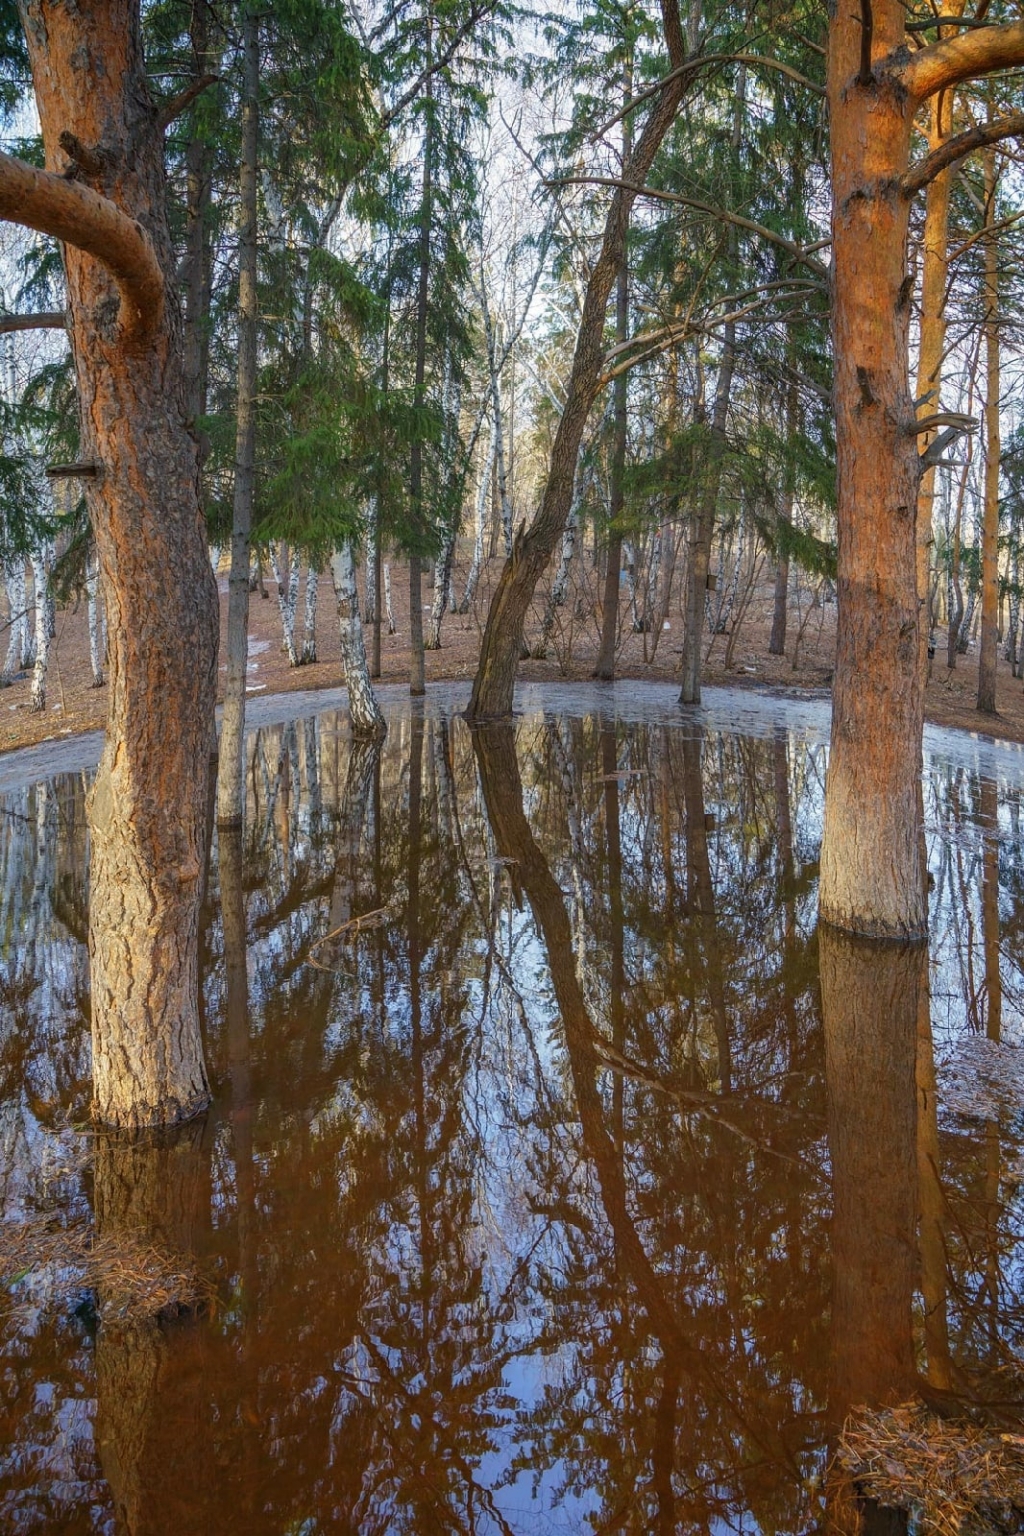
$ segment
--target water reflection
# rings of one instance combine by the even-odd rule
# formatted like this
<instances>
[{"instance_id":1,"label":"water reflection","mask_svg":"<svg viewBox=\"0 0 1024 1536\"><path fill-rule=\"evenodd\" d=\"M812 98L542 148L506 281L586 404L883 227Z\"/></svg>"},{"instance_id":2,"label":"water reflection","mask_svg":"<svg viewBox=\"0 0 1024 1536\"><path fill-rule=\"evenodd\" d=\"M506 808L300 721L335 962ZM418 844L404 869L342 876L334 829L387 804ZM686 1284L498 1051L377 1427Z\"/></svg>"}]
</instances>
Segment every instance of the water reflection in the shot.
<instances>
[{"instance_id":1,"label":"water reflection","mask_svg":"<svg viewBox=\"0 0 1024 1536\"><path fill-rule=\"evenodd\" d=\"M933 757L926 782L935 923L931 951L871 948L816 930L814 905L823 759L818 739L780 724L756 737L725 734L675 716L628 726L610 715L531 715L517 725L477 728L430 709L395 714L384 750L349 743L343 721L327 716L258 732L249 744L246 841L221 837L211 863L204 955L204 1012L216 1099L209 1121L183 1138L128 1147L75 1133L88 1102L83 781L66 779L7 797L0 827L0 1126L4 1215L140 1232L199 1266L213 1288L206 1311L117 1324L94 1287L55 1304L38 1273L11 1286L0 1307L0 1527L14 1531L813 1531L856 1498L826 1467L846 1409L926 1389L936 1401L967 1396L1010 1416L1019 1392L1021 1114L1010 1071L1020 1031L1020 867L1007 788ZM964 1049L987 1050L989 1097L968 1103Z\"/></svg>"}]
</instances>

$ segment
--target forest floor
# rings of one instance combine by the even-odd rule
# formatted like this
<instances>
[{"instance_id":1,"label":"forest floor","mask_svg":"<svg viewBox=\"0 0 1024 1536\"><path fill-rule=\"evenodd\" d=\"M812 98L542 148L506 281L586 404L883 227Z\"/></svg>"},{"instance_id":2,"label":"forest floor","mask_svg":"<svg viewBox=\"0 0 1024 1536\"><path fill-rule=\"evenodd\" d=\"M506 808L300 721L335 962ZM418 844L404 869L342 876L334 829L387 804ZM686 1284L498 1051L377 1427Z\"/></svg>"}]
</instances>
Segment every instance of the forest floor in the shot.
<instances>
[{"instance_id":1,"label":"forest floor","mask_svg":"<svg viewBox=\"0 0 1024 1536\"><path fill-rule=\"evenodd\" d=\"M834 662L836 604L812 605L809 593L791 605L786 656L768 654L773 588L768 579L753 593L726 667L727 634L706 637L707 658L703 674L705 683L791 691L828 691ZM104 726L108 689L91 687L85 600L57 614L57 637L51 651L45 712L31 710L29 674L21 675L0 696L0 753ZM282 648L282 630L273 578L266 579L266 596L254 591L250 605L250 694L337 687L343 682L335 604L328 575L320 581L317 627L317 662L292 669ZM977 652L974 646L948 672L942 632L926 695L925 712L928 721L1000 740L1024 742L1024 682L1015 678L1000 653L997 687L998 715L982 715L976 710ZM519 675L525 681L590 679L597 652L596 573L585 574L554 628L546 660L523 661ZM471 613L445 615L441 649L426 653L427 682L473 677L489 599L503 562L494 557L485 568ZM682 620L677 601L651 658L653 636L633 634L624 590L617 677L672 681L680 664ZM392 565L392 589L396 634L382 633L382 683L402 683L409 673L407 576L405 565ZM221 575L221 678L223 683L228 577ZM527 637L539 632L542 602L537 601ZM456 567L455 591L463 592L467 561ZM299 595L297 637L300 647L304 599ZM802 619L804 623L796 666L793 653Z\"/></svg>"}]
</instances>

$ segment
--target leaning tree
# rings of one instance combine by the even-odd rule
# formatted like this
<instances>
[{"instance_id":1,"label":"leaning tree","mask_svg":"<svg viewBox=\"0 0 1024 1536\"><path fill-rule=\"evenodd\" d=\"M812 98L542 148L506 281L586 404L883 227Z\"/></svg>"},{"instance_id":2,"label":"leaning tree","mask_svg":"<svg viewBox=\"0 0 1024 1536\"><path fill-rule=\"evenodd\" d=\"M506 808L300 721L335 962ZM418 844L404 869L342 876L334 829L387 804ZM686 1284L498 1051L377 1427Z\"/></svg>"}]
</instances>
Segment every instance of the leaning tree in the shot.
<instances>
[{"instance_id":1,"label":"leaning tree","mask_svg":"<svg viewBox=\"0 0 1024 1536\"><path fill-rule=\"evenodd\" d=\"M196 1113L209 1099L198 1017L198 921L206 845L207 772L215 695L218 616L199 497L199 455L189 416L172 248L166 214L163 133L196 92L159 105L150 96L141 41L139 0L19 0L42 133L46 170L0 154L0 216L52 236L64 245L71 339L81 406L81 473L96 539L109 621L110 701L106 744L90 801L90 936L94 1111L99 1120L122 1128L171 1123Z\"/></svg>"},{"instance_id":2,"label":"leaning tree","mask_svg":"<svg viewBox=\"0 0 1024 1536\"><path fill-rule=\"evenodd\" d=\"M979 17L963 19L964 32L910 49L926 35L900 0L860 0L860 9L838 5L831 21L827 69L832 161L833 317L837 457L838 617L831 740L821 861L820 906L822 918L848 930L878 937L926 937L927 906L920 852L918 797L923 719L918 638L922 614L915 559L915 527L921 471L942 452L958 428L936 412L918 417L909 387L909 326L914 283L906 262L910 201L933 177L975 148L1024 131L1024 114L1001 117L947 139L918 163L911 164L912 128L924 104L966 80L1024 63L1024 22L989 24ZM923 455L917 439L941 428Z\"/></svg>"}]
</instances>

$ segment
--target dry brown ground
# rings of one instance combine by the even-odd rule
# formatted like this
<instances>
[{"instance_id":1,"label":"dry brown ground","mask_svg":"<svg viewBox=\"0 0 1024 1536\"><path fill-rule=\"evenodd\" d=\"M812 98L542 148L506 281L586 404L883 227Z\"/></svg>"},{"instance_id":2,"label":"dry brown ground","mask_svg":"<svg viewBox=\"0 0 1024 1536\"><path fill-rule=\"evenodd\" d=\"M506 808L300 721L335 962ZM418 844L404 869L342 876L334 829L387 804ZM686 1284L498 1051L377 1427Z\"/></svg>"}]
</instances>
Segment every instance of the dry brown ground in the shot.
<instances>
[{"instance_id":1,"label":"dry brown ground","mask_svg":"<svg viewBox=\"0 0 1024 1536\"><path fill-rule=\"evenodd\" d=\"M47 710L42 714L31 711L27 675L0 694L0 752L104 726L108 690L91 688L85 604L59 612L47 688ZM768 655L772 592L766 582L754 597L737 637L730 669L724 667L727 636L716 636L703 672L707 683L792 689L826 689L830 683L834 648L835 604L813 609L804 630L797 668L791 663L798 622L795 608L790 615L788 654L783 658ZM280 620L272 581L267 581L268 598L252 594L250 686L255 693L335 687L342 682L335 607L328 577L321 580L317 631L318 663L291 669L281 648ZM940 649L926 696L926 717L932 722L1024 743L1024 685L999 658L997 717L980 715L975 706L977 679L976 651L959 658L957 669L949 675ZM547 660L521 663L522 679L589 678L596 656L598 633L593 615L597 580L584 570L580 605L570 602L555 632ZM492 559L486 570L471 614L445 616L441 650L427 653L427 681L472 677L488 600L501 568L501 559ZM622 604L623 631L618 676L672 681L678 671L682 620L676 604L651 661L651 638L629 632L626 600ZM397 683L409 677L406 569L396 564L391 568L397 634L382 636L382 682ZM226 618L226 577L221 573L222 645ZM464 590L466 561L456 571L456 592ZM534 628L538 627L542 604L536 603Z\"/></svg>"}]
</instances>

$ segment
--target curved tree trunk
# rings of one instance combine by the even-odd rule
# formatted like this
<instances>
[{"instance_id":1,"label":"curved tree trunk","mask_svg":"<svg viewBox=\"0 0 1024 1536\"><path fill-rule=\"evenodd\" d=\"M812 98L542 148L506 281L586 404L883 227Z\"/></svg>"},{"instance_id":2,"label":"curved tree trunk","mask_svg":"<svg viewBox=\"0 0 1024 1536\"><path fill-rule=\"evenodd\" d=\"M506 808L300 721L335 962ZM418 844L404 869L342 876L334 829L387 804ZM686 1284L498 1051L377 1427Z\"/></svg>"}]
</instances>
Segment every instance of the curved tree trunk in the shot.
<instances>
[{"instance_id":1,"label":"curved tree trunk","mask_svg":"<svg viewBox=\"0 0 1024 1536\"><path fill-rule=\"evenodd\" d=\"M564 409L555 434L546 486L538 513L529 530L517 534L490 606L467 716L473 720L511 715L516 671L522 648L525 619L537 585L561 537L571 509L578 454L586 422L601 385L604 327L609 294L625 255L625 242L636 186L642 184L686 90L685 51L676 0L663 0L661 15L674 77L659 92L632 156L624 169L624 185L615 190L606 220L601 250L588 282Z\"/></svg>"},{"instance_id":2,"label":"curved tree trunk","mask_svg":"<svg viewBox=\"0 0 1024 1536\"><path fill-rule=\"evenodd\" d=\"M49 174L4 158L0 171L0 211L64 239L72 338L82 418L82 457L102 466L87 488L110 627L110 706L106 743L89 804L91 829L90 922L94 1111L101 1120L130 1127L174 1121L195 1114L209 1099L198 1017L198 910L205 857L207 764L216 678L217 605L199 500L197 444L190 433L178 311L168 288L175 267L166 219L162 132L148 89L135 0L82 0L75 8L27 0L21 5ZM65 179L69 157L78 167L78 180Z\"/></svg>"}]
</instances>

